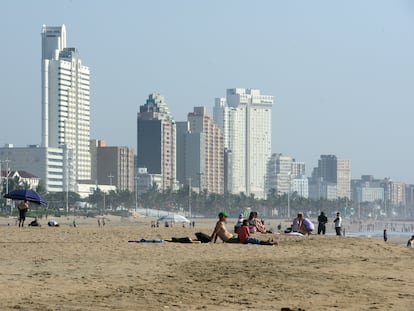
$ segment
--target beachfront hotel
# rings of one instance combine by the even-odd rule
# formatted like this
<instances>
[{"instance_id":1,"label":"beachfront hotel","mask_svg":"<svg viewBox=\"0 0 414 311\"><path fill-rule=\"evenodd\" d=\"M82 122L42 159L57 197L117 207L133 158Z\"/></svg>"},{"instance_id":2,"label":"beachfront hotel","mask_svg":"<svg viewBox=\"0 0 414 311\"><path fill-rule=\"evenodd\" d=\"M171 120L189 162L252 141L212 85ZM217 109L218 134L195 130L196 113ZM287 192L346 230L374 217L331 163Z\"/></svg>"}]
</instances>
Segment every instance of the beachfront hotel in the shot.
<instances>
[{"instance_id":1,"label":"beachfront hotel","mask_svg":"<svg viewBox=\"0 0 414 311\"><path fill-rule=\"evenodd\" d=\"M159 190L173 189L176 182L176 125L163 96L159 94L150 94L145 104L140 106L140 110L137 119L137 165L138 169L145 168L147 173L161 176L161 185L159 185Z\"/></svg>"},{"instance_id":2,"label":"beachfront hotel","mask_svg":"<svg viewBox=\"0 0 414 311\"><path fill-rule=\"evenodd\" d=\"M74 191L77 183L91 179L91 159L89 147L90 133L90 73L89 68L83 65L79 52L74 48L66 47L66 31L65 26L47 26L43 25L41 31L42 50L41 65L41 101L42 121L41 148L61 148L64 152L64 159L63 176L64 190Z\"/></svg>"},{"instance_id":3,"label":"beachfront hotel","mask_svg":"<svg viewBox=\"0 0 414 311\"><path fill-rule=\"evenodd\" d=\"M214 119L224 133L224 144L227 151L226 153L227 163L225 164L227 168L225 184L229 192L235 194L244 193L248 196L252 194L257 198L265 198L265 188L266 166L271 154L271 124L273 100L273 96L264 95L257 89L233 88L235 89L227 89L226 98L218 98L215 100L214 113Z\"/></svg>"}]
</instances>

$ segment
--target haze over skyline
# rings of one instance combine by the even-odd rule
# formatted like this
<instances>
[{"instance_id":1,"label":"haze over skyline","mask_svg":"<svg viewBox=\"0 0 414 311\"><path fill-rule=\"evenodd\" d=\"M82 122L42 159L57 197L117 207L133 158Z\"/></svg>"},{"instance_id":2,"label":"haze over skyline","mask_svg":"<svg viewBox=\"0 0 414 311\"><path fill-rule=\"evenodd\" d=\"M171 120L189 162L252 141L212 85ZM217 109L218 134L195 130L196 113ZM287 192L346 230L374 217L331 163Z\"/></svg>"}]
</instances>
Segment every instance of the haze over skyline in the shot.
<instances>
[{"instance_id":1,"label":"haze over skyline","mask_svg":"<svg viewBox=\"0 0 414 311\"><path fill-rule=\"evenodd\" d=\"M67 31L67 47L77 47L84 65L91 69L91 139L105 139L108 145L131 146L136 150L136 120L139 109L150 93L157 92L163 95L175 120L183 122L195 106L206 106L211 116L215 97L224 97L227 87L258 88L264 95L274 95L272 141L272 151L291 156L306 163L307 175L311 174L321 154L336 154L338 158L351 160L352 178L360 178L360 174L372 174L377 178L390 177L395 181L414 183L412 164L414 156L412 116L414 112L414 4L408 0L386 1L261 1L257 3L246 1L215 1L203 2L181 1L153 1L146 3L131 1L73 1L4 1L0 16L0 33L3 43L0 51L2 70L0 100L1 104L0 145L11 143L17 146L40 144L41 136L40 60L41 48L40 30L42 25L57 26L65 24Z\"/></svg>"}]
</instances>

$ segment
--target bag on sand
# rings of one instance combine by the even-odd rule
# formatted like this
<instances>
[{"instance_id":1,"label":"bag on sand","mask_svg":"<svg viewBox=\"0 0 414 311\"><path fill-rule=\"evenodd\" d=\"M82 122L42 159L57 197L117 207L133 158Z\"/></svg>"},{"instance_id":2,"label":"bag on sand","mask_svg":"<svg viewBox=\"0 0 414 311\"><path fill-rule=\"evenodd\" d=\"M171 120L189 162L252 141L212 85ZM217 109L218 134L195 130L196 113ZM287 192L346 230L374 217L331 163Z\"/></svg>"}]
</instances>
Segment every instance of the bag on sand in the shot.
<instances>
[{"instance_id":1,"label":"bag on sand","mask_svg":"<svg viewBox=\"0 0 414 311\"><path fill-rule=\"evenodd\" d=\"M195 233L195 234L198 240L202 243L207 243L211 242L211 238L210 236L206 234L201 232L199 232Z\"/></svg>"}]
</instances>

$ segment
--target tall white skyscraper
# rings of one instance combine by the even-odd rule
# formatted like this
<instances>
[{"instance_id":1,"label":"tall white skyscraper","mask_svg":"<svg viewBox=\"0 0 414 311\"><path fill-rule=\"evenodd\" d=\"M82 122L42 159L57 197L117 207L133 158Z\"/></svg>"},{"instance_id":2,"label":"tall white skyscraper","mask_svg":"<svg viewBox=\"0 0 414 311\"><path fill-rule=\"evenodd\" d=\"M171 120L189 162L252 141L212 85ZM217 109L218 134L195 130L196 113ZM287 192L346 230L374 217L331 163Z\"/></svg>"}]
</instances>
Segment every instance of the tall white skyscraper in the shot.
<instances>
[{"instance_id":1,"label":"tall white skyscraper","mask_svg":"<svg viewBox=\"0 0 414 311\"><path fill-rule=\"evenodd\" d=\"M230 151L231 157L228 163L227 182L229 192L236 194L242 192L248 195L254 194L258 198L265 198L265 187L266 165L271 155L271 123L273 100L273 96L261 95L260 90L256 89L250 89L236 88L234 89L227 89L226 98L220 98L215 100L214 115L214 119L224 133L225 137L225 147Z\"/></svg>"},{"instance_id":2,"label":"tall white skyscraper","mask_svg":"<svg viewBox=\"0 0 414 311\"><path fill-rule=\"evenodd\" d=\"M90 133L90 75L89 68L83 65L78 51L74 48L66 48L66 31L65 26L52 27L43 25L41 32L42 44L41 77L42 97L42 147L63 148L67 154L67 161L64 168L66 185L72 190L76 181L91 180L91 159L89 147Z\"/></svg>"}]
</instances>

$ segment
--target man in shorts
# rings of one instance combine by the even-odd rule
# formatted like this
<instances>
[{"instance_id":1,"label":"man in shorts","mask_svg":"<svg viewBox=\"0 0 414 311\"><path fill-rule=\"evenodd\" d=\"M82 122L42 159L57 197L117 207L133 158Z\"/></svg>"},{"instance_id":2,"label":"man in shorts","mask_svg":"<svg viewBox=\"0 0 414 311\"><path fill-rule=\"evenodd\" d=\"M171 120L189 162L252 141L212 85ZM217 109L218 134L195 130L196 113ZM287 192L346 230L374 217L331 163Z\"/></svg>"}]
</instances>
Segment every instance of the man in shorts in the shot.
<instances>
[{"instance_id":1,"label":"man in shorts","mask_svg":"<svg viewBox=\"0 0 414 311\"><path fill-rule=\"evenodd\" d=\"M24 200L18 205L19 215L19 222L18 226L21 227L25 226L24 225L25 217L27 211L29 207L29 203L28 200Z\"/></svg>"},{"instance_id":2,"label":"man in shorts","mask_svg":"<svg viewBox=\"0 0 414 311\"><path fill-rule=\"evenodd\" d=\"M239 243L239 242L238 238L233 236L233 234L228 231L225 225L226 220L229 215L225 212L220 212L218 215L219 219L217 223L216 224L215 228L211 237L211 241L215 244L218 237L224 242L229 243Z\"/></svg>"}]
</instances>

